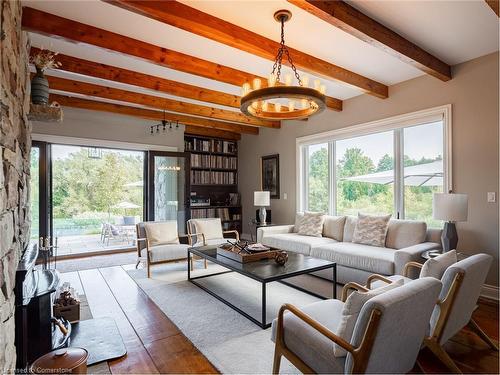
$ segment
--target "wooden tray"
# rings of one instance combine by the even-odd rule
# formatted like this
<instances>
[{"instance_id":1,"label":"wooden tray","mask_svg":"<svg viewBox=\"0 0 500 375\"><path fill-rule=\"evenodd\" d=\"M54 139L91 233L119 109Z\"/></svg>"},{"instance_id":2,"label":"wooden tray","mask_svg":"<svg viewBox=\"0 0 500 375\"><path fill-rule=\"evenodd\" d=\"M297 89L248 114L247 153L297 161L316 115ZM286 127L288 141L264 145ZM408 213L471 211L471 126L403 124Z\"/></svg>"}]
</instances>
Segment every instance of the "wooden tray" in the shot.
<instances>
[{"instance_id":1,"label":"wooden tray","mask_svg":"<svg viewBox=\"0 0 500 375\"><path fill-rule=\"evenodd\" d=\"M274 259L279 250L273 249L267 251L249 254L243 252L237 253L241 250L235 247L230 249L226 249L219 247L217 249L217 254L223 256L241 263L245 263L257 261L265 259Z\"/></svg>"}]
</instances>

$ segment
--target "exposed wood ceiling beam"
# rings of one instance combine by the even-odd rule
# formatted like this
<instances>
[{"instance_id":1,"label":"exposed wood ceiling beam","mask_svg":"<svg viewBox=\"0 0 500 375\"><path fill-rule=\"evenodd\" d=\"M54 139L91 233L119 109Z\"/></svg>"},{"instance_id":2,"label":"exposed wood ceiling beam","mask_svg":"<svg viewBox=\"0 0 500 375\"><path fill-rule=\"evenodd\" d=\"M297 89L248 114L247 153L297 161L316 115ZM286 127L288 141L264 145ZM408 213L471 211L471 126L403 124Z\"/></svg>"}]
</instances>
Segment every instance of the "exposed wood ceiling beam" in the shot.
<instances>
[{"instance_id":1,"label":"exposed wood ceiling beam","mask_svg":"<svg viewBox=\"0 0 500 375\"><path fill-rule=\"evenodd\" d=\"M274 60L280 45L275 41L216 17L175 1L164 2L160 1L112 0L103 0L109 3L187 31L270 60ZM387 86L341 67L289 47L294 62L297 67L312 74L321 76L326 79L331 79L343 82L356 87L367 93L383 98L388 97L388 90Z\"/></svg>"},{"instance_id":2,"label":"exposed wood ceiling beam","mask_svg":"<svg viewBox=\"0 0 500 375\"><path fill-rule=\"evenodd\" d=\"M196 135L206 136L218 138L222 138L232 140L241 140L241 134L235 133L214 129L198 127L187 125L185 127L185 134L189 134Z\"/></svg>"},{"instance_id":3,"label":"exposed wood ceiling beam","mask_svg":"<svg viewBox=\"0 0 500 375\"><path fill-rule=\"evenodd\" d=\"M359 11L355 8L342 1L322 1L300 0L287 0L291 3L344 31L383 51L387 52L404 62L409 64L441 80L446 81L451 80L451 67L442 61L400 35Z\"/></svg>"},{"instance_id":4,"label":"exposed wood ceiling beam","mask_svg":"<svg viewBox=\"0 0 500 375\"><path fill-rule=\"evenodd\" d=\"M180 124L223 130L238 133L245 133L258 134L259 130L257 127L251 127L214 120L211 120L184 115L171 113L164 113L160 111L133 107L119 104L102 102L94 100L80 98L50 93L50 101L56 101L62 106L98 111L107 112L131 116L151 120L161 121L165 118L168 121L179 121Z\"/></svg>"},{"instance_id":5,"label":"exposed wood ceiling beam","mask_svg":"<svg viewBox=\"0 0 500 375\"><path fill-rule=\"evenodd\" d=\"M489 7L494 11L498 18L499 16L500 18L500 1L498 0L485 0Z\"/></svg>"},{"instance_id":6,"label":"exposed wood ceiling beam","mask_svg":"<svg viewBox=\"0 0 500 375\"><path fill-rule=\"evenodd\" d=\"M184 54L101 29L64 18L28 7L23 7L22 25L24 30L43 34L51 37L62 38L74 42L84 43L124 54L133 56L151 63L218 81L240 86L245 82L252 82L254 78L261 78L263 85L267 84L267 79L256 75ZM329 97L327 101L328 107L338 111L342 110L342 101L336 98Z\"/></svg>"},{"instance_id":7,"label":"exposed wood ceiling beam","mask_svg":"<svg viewBox=\"0 0 500 375\"><path fill-rule=\"evenodd\" d=\"M52 76L47 76L50 88L55 90L120 101L127 102L140 105L167 111L171 111L184 114L205 117L238 123L248 125L260 126L274 128L280 128L279 122L269 121L264 121L248 117L240 112L226 110L199 105L146 94L140 93L84 82Z\"/></svg>"},{"instance_id":8,"label":"exposed wood ceiling beam","mask_svg":"<svg viewBox=\"0 0 500 375\"><path fill-rule=\"evenodd\" d=\"M146 74L74 57L62 54L58 54L57 59L61 64L58 70L107 80L136 86L163 92L172 95L236 108L240 108L240 98L239 96L179 82ZM30 56L35 55L41 50L35 47L31 47Z\"/></svg>"}]
</instances>

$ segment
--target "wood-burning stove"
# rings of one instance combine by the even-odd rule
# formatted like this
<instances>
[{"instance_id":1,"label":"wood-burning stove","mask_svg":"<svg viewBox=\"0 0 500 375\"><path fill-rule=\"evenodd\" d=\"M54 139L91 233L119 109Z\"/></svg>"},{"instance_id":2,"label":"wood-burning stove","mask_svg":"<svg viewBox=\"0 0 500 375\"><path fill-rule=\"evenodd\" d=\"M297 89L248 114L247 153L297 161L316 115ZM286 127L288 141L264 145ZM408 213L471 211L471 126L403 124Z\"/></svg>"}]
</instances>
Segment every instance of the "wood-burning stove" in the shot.
<instances>
[{"instance_id":1,"label":"wood-burning stove","mask_svg":"<svg viewBox=\"0 0 500 375\"><path fill-rule=\"evenodd\" d=\"M26 247L19 263L16 273L15 295L16 311L15 315L16 335L15 340L17 356L16 369L26 369L29 364L42 355L50 351L68 345L72 325L68 321L61 321L65 329L60 329L54 322L55 320L52 315L52 307L53 295L59 283L59 273L54 269L37 269L36 264L38 256L38 244L33 244Z\"/></svg>"}]
</instances>

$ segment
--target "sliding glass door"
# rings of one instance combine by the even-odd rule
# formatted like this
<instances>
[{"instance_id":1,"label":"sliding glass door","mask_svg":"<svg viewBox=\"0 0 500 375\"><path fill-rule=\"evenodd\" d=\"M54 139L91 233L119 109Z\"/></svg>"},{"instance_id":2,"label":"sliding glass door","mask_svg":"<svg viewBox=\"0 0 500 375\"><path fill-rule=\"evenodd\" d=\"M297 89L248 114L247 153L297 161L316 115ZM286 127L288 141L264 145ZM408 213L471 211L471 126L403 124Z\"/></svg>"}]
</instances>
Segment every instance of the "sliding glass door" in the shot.
<instances>
[{"instance_id":1,"label":"sliding glass door","mask_svg":"<svg viewBox=\"0 0 500 375\"><path fill-rule=\"evenodd\" d=\"M135 246L135 224L143 219L143 209L144 195L143 188L144 152L93 147L52 144L51 149L52 182L51 186L52 236L58 238L58 255L68 255L108 250L118 250Z\"/></svg>"},{"instance_id":2,"label":"sliding glass door","mask_svg":"<svg viewBox=\"0 0 500 375\"><path fill-rule=\"evenodd\" d=\"M188 218L189 180L187 175L189 159L186 153L162 152L158 152L150 151L148 156L149 172L148 220L160 221L177 220L178 224L178 229L180 233L186 233L185 225Z\"/></svg>"}]
</instances>

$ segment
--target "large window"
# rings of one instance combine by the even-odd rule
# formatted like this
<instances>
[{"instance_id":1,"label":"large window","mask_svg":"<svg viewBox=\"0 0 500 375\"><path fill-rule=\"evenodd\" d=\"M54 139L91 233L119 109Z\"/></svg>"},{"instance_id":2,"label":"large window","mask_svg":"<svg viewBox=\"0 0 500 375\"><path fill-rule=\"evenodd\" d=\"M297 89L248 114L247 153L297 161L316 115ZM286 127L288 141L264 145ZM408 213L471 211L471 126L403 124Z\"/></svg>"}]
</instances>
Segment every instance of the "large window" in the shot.
<instances>
[{"instance_id":1,"label":"large window","mask_svg":"<svg viewBox=\"0 0 500 375\"><path fill-rule=\"evenodd\" d=\"M374 134L335 141L336 187L336 213L344 215L357 215L358 211L377 214L392 212L394 197L394 192L390 185L383 183L378 183L376 176L380 175L380 172L392 171L394 167L393 131Z\"/></svg>"},{"instance_id":2,"label":"large window","mask_svg":"<svg viewBox=\"0 0 500 375\"><path fill-rule=\"evenodd\" d=\"M372 124L366 124L343 130L297 139L298 150L301 154L298 174L298 209L323 212L340 215L355 215L359 212L378 214L391 214L396 218L403 218L427 221L429 226L439 226L441 223L432 218L432 197L434 192L441 192L449 189L450 171L446 164L449 160L450 146L447 141L450 137L451 126L449 121L450 107L446 106L420 113L401 116Z\"/></svg>"}]
</instances>

